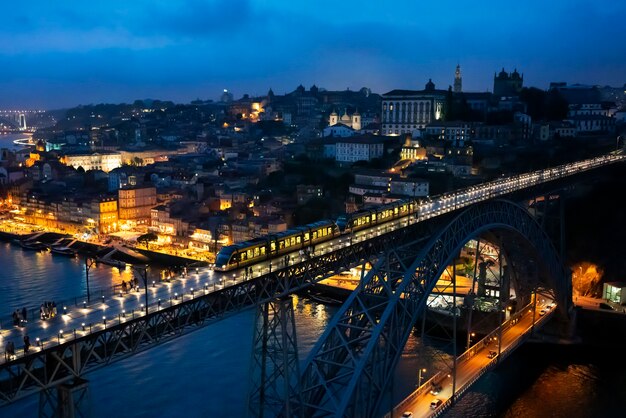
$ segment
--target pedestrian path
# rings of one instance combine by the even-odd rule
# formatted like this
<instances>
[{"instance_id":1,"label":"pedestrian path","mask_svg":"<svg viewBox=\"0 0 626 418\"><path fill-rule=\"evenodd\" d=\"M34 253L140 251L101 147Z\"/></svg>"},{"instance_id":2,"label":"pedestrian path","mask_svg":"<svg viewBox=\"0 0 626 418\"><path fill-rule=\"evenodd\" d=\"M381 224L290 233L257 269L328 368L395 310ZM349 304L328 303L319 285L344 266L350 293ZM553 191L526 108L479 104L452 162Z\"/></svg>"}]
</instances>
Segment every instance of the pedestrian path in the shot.
<instances>
[{"instance_id":1,"label":"pedestrian path","mask_svg":"<svg viewBox=\"0 0 626 418\"><path fill-rule=\"evenodd\" d=\"M7 323L0 331L0 362L7 361L6 349L8 343L12 342L15 348L15 358L24 355L24 337L29 336L31 346L30 350L42 349L52 344L59 344L72 339L146 314L146 288L141 285L125 292L121 290L109 296L103 296L70 306L56 304L57 316L43 320L37 317L28 319L19 326L7 327ZM222 283L223 275L215 274L212 269L202 268L188 274L179 276L168 281L149 281L147 291L149 312L221 289L226 285ZM237 283L237 280L231 280L229 284Z\"/></svg>"}]
</instances>

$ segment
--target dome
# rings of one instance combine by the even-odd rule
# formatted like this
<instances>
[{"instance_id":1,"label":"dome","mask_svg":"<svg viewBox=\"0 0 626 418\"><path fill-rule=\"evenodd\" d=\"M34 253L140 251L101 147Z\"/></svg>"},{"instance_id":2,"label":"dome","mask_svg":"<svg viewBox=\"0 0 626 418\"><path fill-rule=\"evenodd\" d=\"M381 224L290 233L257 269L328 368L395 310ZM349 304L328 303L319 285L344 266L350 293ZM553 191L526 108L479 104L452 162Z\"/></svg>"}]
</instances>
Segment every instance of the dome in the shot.
<instances>
[{"instance_id":1,"label":"dome","mask_svg":"<svg viewBox=\"0 0 626 418\"><path fill-rule=\"evenodd\" d=\"M432 79L429 79L429 82L426 84L425 89L428 90L433 90L435 89L435 85L432 81Z\"/></svg>"}]
</instances>

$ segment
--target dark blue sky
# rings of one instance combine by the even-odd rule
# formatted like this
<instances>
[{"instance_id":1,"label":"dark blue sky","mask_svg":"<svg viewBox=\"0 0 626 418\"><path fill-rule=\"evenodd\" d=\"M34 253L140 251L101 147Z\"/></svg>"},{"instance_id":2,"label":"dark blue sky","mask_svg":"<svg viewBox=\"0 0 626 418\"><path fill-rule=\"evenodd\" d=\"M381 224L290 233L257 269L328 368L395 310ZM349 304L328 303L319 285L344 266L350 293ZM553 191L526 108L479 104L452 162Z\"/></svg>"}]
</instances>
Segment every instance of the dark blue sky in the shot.
<instances>
[{"instance_id":1,"label":"dark blue sky","mask_svg":"<svg viewBox=\"0 0 626 418\"><path fill-rule=\"evenodd\" d=\"M278 94L293 90L299 83L339 90L366 87L380 93L396 88L421 89L430 77L440 89L452 84L456 62L462 65L464 91L491 91L493 74L503 68L524 72L525 85L547 88L550 81L621 86L626 82L625 2L621 0L536 0L514 1L476 0L399 1L275 0L129 0L52 1L30 0L4 6L0 30L0 108L54 108L101 102L130 102L138 98L155 98L186 102L197 98L216 99L224 87L235 94L265 94L270 86Z\"/></svg>"}]
</instances>

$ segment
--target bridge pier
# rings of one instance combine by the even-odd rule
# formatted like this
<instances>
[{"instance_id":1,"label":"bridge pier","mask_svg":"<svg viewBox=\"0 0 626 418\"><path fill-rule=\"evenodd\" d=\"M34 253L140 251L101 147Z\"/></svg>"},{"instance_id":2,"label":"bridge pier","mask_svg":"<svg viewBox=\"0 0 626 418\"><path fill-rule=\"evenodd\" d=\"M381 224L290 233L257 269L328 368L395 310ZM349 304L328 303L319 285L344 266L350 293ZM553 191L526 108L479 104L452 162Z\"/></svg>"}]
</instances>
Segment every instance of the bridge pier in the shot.
<instances>
[{"instance_id":1,"label":"bridge pier","mask_svg":"<svg viewBox=\"0 0 626 418\"><path fill-rule=\"evenodd\" d=\"M301 404L298 380L300 375L295 323L292 296L273 300L259 305L257 309L254 332L252 361L250 374L252 381L248 396L248 417L275 417L280 416L291 417Z\"/></svg>"},{"instance_id":2,"label":"bridge pier","mask_svg":"<svg viewBox=\"0 0 626 418\"><path fill-rule=\"evenodd\" d=\"M54 388L43 389L40 393L39 406L39 418L87 418L91 417L91 407L87 380L80 378L76 378L72 382L60 384Z\"/></svg>"}]
</instances>

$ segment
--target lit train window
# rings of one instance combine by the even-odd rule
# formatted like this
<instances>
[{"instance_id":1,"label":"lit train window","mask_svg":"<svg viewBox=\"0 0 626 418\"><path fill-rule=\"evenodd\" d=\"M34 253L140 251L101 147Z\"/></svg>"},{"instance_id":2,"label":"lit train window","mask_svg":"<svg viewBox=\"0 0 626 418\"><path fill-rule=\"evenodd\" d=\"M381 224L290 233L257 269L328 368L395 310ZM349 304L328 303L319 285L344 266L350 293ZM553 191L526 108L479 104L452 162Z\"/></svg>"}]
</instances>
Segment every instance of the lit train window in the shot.
<instances>
[{"instance_id":1,"label":"lit train window","mask_svg":"<svg viewBox=\"0 0 626 418\"><path fill-rule=\"evenodd\" d=\"M275 241L272 241L270 245L270 248L273 253L276 249L276 245Z\"/></svg>"},{"instance_id":2,"label":"lit train window","mask_svg":"<svg viewBox=\"0 0 626 418\"><path fill-rule=\"evenodd\" d=\"M266 253L266 249L264 246L260 248L260 251L261 255L265 255Z\"/></svg>"},{"instance_id":3,"label":"lit train window","mask_svg":"<svg viewBox=\"0 0 626 418\"><path fill-rule=\"evenodd\" d=\"M248 249L250 250L247 250L247 257L248 259L253 257L254 253L252 249Z\"/></svg>"},{"instance_id":4,"label":"lit train window","mask_svg":"<svg viewBox=\"0 0 626 418\"><path fill-rule=\"evenodd\" d=\"M375 221L376 219L376 214L374 214L376 213L372 214L372 221Z\"/></svg>"},{"instance_id":5,"label":"lit train window","mask_svg":"<svg viewBox=\"0 0 626 418\"><path fill-rule=\"evenodd\" d=\"M260 251L259 247L256 247L254 250L254 255L255 257L259 255L259 249Z\"/></svg>"},{"instance_id":6,"label":"lit train window","mask_svg":"<svg viewBox=\"0 0 626 418\"><path fill-rule=\"evenodd\" d=\"M309 234L310 236L309 232L305 232L304 235L303 239L305 240L303 241L309 241Z\"/></svg>"},{"instance_id":7,"label":"lit train window","mask_svg":"<svg viewBox=\"0 0 626 418\"><path fill-rule=\"evenodd\" d=\"M318 232L317 231L313 231L312 235L312 239L317 239L318 235Z\"/></svg>"},{"instance_id":8,"label":"lit train window","mask_svg":"<svg viewBox=\"0 0 626 418\"><path fill-rule=\"evenodd\" d=\"M279 242L279 249L283 249L285 248L285 244L284 240L280 241Z\"/></svg>"}]
</instances>

